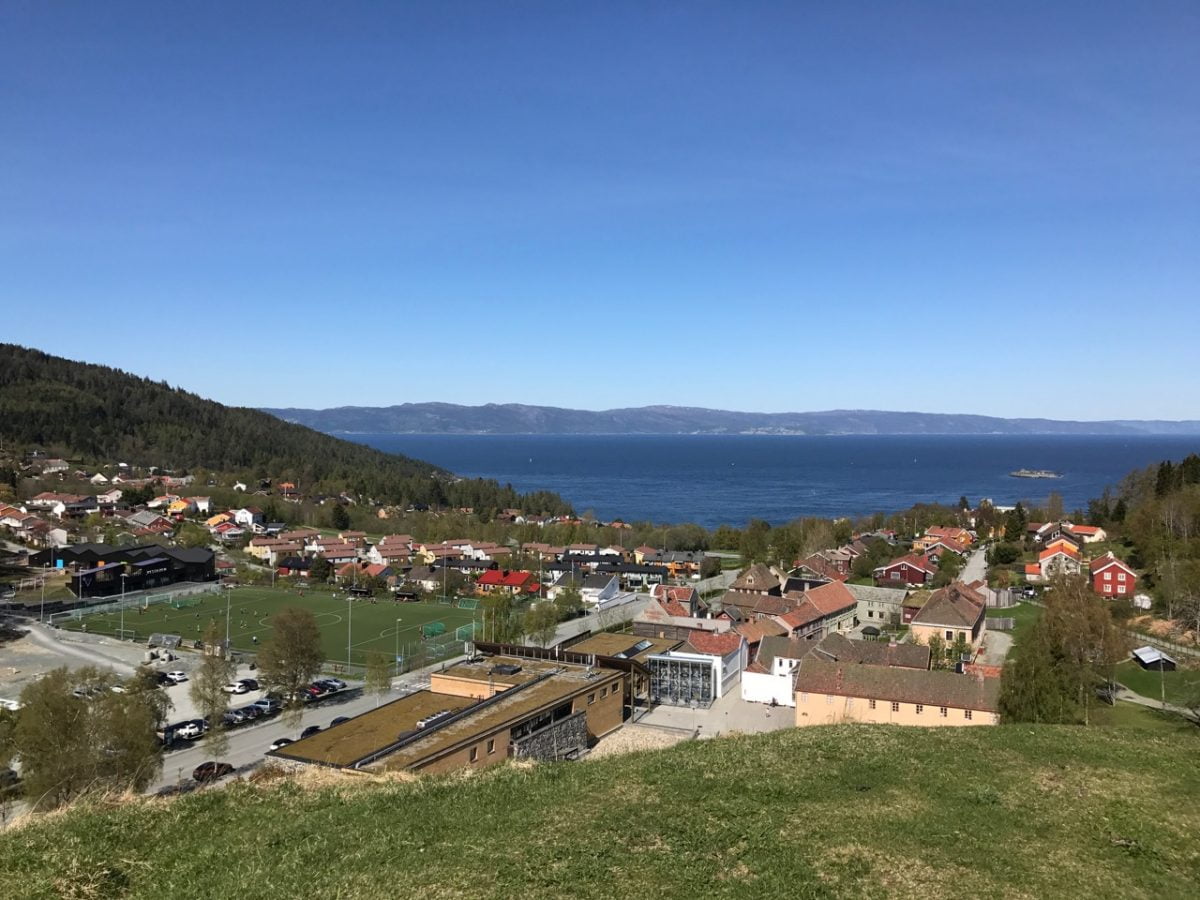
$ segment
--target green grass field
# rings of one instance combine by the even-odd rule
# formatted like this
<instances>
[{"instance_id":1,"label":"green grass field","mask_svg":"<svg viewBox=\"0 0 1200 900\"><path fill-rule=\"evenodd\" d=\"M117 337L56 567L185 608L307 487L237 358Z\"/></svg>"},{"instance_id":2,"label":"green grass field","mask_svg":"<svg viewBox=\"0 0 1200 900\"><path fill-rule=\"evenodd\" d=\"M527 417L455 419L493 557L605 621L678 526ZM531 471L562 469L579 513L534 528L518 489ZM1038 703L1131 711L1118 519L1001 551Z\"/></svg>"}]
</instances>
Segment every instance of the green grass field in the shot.
<instances>
[{"instance_id":1,"label":"green grass field","mask_svg":"<svg viewBox=\"0 0 1200 900\"><path fill-rule=\"evenodd\" d=\"M481 771L374 784L363 778L231 785L174 800L97 803L0 833L0 880L23 898L159 897L220 898L245 895L280 897L679 898L711 897L880 898L1176 898L1196 895L1200 798L1197 733L1033 725L930 729L851 725L684 742L670 749L578 762L499 766ZM806 777L797 778L795 760L804 760Z\"/></svg>"},{"instance_id":2,"label":"green grass field","mask_svg":"<svg viewBox=\"0 0 1200 900\"><path fill-rule=\"evenodd\" d=\"M228 599L230 641L235 650L252 651L271 635L271 617L284 608L298 606L310 609L317 618L327 658L334 663L346 663L349 639L351 664L362 665L371 651L381 651L390 657L397 652L408 659L429 651L431 642L422 639L422 626L442 621L447 633L437 643L450 643L456 628L470 624L478 612L438 603L397 603L389 599L347 601L344 594L305 590L302 596L296 589L242 586L226 592L200 595L198 606L176 609L167 604L151 605L143 611L125 609L124 629L136 631L136 641L143 642L154 632L180 635L188 641L201 638L209 623L216 621L224 634ZM59 622L61 627L103 634L116 634L120 627L120 613L107 612Z\"/></svg>"},{"instance_id":3,"label":"green grass field","mask_svg":"<svg viewBox=\"0 0 1200 900\"><path fill-rule=\"evenodd\" d=\"M1156 671L1144 670L1136 663L1130 660L1122 663L1116 667L1116 680L1134 692L1155 700L1159 699L1164 688L1167 702L1177 704L1192 704L1200 697L1200 669L1190 668L1160 673Z\"/></svg>"}]
</instances>

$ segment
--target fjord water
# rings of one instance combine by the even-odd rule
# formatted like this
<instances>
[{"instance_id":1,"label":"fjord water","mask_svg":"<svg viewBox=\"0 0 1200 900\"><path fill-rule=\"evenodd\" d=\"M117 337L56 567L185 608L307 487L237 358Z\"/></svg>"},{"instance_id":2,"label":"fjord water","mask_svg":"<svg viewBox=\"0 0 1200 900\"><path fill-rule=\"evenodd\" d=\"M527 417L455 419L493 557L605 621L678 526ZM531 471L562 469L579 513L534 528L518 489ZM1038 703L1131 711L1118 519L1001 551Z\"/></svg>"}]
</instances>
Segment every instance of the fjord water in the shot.
<instances>
[{"instance_id":1,"label":"fjord water","mask_svg":"<svg viewBox=\"0 0 1200 900\"><path fill-rule=\"evenodd\" d=\"M1043 501L1052 490L1062 494L1067 510L1082 506L1133 469L1200 451L1200 437L1156 436L990 436L528 435L469 435L361 434L344 436L378 448L423 459L467 477L493 478L523 491L546 490L558 492L580 512L591 510L601 519L743 525L753 516L777 524L802 516L852 516L903 510L918 502L955 503L962 494L974 503L984 496L1001 505L1023 500ZM1007 474L1021 468L1054 470L1064 475L1054 480L1020 480Z\"/></svg>"}]
</instances>

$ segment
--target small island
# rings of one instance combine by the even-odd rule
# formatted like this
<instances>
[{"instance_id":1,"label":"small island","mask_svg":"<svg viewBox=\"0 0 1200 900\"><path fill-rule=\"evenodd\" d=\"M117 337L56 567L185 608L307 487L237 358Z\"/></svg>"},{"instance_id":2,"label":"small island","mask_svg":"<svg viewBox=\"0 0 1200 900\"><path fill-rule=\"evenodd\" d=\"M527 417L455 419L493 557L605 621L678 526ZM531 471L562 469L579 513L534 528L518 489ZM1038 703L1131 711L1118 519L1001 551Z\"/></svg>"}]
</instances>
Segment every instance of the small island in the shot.
<instances>
[{"instance_id":1,"label":"small island","mask_svg":"<svg viewBox=\"0 0 1200 900\"><path fill-rule=\"evenodd\" d=\"M1061 473L1049 470L1040 469L1036 470L1023 468L1009 473L1011 477L1020 478L1043 479L1054 479L1063 477Z\"/></svg>"}]
</instances>

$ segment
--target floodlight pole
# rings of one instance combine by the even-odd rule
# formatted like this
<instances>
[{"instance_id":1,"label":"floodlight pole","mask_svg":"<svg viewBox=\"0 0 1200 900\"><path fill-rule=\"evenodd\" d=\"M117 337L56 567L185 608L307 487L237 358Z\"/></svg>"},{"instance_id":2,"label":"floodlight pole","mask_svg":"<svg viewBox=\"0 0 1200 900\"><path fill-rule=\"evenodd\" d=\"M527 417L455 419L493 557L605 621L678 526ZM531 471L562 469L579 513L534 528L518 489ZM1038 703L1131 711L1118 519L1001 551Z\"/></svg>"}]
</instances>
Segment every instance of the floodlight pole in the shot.
<instances>
[{"instance_id":1,"label":"floodlight pole","mask_svg":"<svg viewBox=\"0 0 1200 900\"><path fill-rule=\"evenodd\" d=\"M39 622L44 622L45 584L48 566L47 564L43 564L43 573L41 581L41 607L39 617Z\"/></svg>"},{"instance_id":2,"label":"floodlight pole","mask_svg":"<svg viewBox=\"0 0 1200 900\"><path fill-rule=\"evenodd\" d=\"M398 617L395 621L395 643L396 647L395 652L394 663L396 671L396 677L399 677L400 673L400 648L399 635L400 631L399 626L402 619Z\"/></svg>"},{"instance_id":3,"label":"floodlight pole","mask_svg":"<svg viewBox=\"0 0 1200 900\"><path fill-rule=\"evenodd\" d=\"M347 648L347 671L348 673L351 661L351 654L352 614L352 595L347 595L348 615L347 619L348 625Z\"/></svg>"},{"instance_id":4,"label":"floodlight pole","mask_svg":"<svg viewBox=\"0 0 1200 900\"><path fill-rule=\"evenodd\" d=\"M231 606L231 591L226 590L227 602L227 617L226 626L225 645L224 649L226 659L231 658L230 647L230 628Z\"/></svg>"}]
</instances>

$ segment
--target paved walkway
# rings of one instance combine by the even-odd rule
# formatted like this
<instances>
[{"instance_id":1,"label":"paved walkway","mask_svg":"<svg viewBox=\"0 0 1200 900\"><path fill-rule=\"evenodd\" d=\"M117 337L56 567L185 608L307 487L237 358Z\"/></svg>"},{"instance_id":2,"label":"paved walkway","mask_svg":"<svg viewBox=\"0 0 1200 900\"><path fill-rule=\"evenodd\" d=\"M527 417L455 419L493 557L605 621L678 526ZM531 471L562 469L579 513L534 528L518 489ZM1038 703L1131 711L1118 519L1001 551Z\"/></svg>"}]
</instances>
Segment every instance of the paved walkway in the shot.
<instances>
[{"instance_id":1,"label":"paved walkway","mask_svg":"<svg viewBox=\"0 0 1200 900\"><path fill-rule=\"evenodd\" d=\"M708 738L731 733L758 733L793 727L795 723L795 710L790 707L771 707L766 704L752 703L742 700L740 682L708 709L659 705L636 720L638 725L695 731L700 738Z\"/></svg>"},{"instance_id":2,"label":"paved walkway","mask_svg":"<svg viewBox=\"0 0 1200 900\"><path fill-rule=\"evenodd\" d=\"M28 630L28 639L49 651L76 658L98 667L112 669L125 678L131 676L136 672L135 667L113 655L104 652L102 648L64 639L60 633L52 631L37 623L30 623L26 626Z\"/></svg>"},{"instance_id":3,"label":"paved walkway","mask_svg":"<svg viewBox=\"0 0 1200 900\"><path fill-rule=\"evenodd\" d=\"M1146 697L1130 690L1122 685L1116 695L1116 699L1159 710L1163 710L1177 714L1192 721L1200 722L1200 716L1188 708L1169 703L1165 704L1160 700Z\"/></svg>"}]
</instances>

